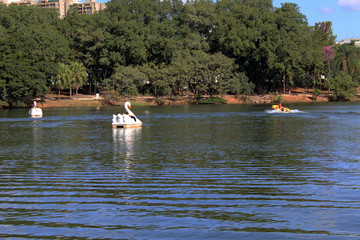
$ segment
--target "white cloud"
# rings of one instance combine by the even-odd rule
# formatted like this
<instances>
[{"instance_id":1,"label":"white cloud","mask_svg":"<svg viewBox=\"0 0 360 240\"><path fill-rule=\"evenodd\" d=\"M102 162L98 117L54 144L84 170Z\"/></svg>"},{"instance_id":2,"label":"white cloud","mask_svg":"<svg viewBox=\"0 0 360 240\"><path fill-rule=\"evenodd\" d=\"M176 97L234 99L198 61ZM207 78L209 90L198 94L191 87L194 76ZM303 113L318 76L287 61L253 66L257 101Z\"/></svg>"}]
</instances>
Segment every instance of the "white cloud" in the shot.
<instances>
[{"instance_id":1,"label":"white cloud","mask_svg":"<svg viewBox=\"0 0 360 240\"><path fill-rule=\"evenodd\" d=\"M340 7L344 7L350 9L350 10L354 10L359 11L360 9L360 0L338 0L338 3L337 3Z\"/></svg>"},{"instance_id":2,"label":"white cloud","mask_svg":"<svg viewBox=\"0 0 360 240\"><path fill-rule=\"evenodd\" d=\"M329 8L329 7L324 6L322 7L321 7L320 11L325 14L330 14L334 13L334 9L333 8Z\"/></svg>"}]
</instances>

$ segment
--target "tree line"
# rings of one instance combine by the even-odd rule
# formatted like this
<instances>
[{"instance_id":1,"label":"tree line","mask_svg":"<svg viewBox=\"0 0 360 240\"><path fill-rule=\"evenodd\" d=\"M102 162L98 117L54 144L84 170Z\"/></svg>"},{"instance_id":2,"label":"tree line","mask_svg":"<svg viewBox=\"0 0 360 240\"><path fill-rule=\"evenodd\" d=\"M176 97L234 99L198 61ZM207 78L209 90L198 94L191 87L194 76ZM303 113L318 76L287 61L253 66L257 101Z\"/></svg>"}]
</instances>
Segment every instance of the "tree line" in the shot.
<instances>
[{"instance_id":1,"label":"tree line","mask_svg":"<svg viewBox=\"0 0 360 240\"><path fill-rule=\"evenodd\" d=\"M191 94L198 96L224 94L259 94L278 91L284 92L295 87L313 88L315 96L326 90L331 92L335 100L350 99L355 93L359 83L360 53L353 43L340 45L336 44L331 22L321 22L309 27L305 14L301 13L298 6L292 3L285 3L279 8L274 7L271 0L221 0L214 2L210 0L191 0L184 4L181 0L112 0L107 3L107 8L93 15L78 15L75 7L71 8L69 14L63 19L59 19L56 10L26 6L0 5L0 99L15 107L23 106L33 98L45 96L52 87L61 90L77 91L87 85L90 94L104 89L124 96L145 95L162 96Z\"/></svg>"}]
</instances>

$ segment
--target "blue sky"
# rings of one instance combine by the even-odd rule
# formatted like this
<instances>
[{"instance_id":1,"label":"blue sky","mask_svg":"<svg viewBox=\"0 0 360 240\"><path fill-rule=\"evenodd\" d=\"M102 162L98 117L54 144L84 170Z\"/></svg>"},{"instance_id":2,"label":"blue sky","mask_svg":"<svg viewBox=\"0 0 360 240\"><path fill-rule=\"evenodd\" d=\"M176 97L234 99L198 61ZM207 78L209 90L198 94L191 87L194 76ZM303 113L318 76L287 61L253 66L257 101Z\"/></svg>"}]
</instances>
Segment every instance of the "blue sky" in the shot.
<instances>
[{"instance_id":1,"label":"blue sky","mask_svg":"<svg viewBox=\"0 0 360 240\"><path fill-rule=\"evenodd\" d=\"M360 0L286 0L273 0L273 5L276 7L281 7L281 3L290 2L295 3L300 7L300 12L306 16L310 26L314 26L316 22L328 21L332 21L333 33L335 35L337 35L337 41L340 41L341 39L354 38L360 38Z\"/></svg>"}]
</instances>

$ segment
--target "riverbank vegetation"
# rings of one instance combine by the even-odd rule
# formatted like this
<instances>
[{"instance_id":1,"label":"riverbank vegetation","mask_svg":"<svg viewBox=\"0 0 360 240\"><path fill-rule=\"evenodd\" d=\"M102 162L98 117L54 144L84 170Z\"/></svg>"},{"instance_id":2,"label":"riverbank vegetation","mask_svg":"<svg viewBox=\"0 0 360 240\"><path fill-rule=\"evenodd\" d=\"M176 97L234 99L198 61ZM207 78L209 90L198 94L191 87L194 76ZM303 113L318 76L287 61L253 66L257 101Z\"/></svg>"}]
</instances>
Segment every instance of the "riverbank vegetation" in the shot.
<instances>
[{"instance_id":1,"label":"riverbank vegetation","mask_svg":"<svg viewBox=\"0 0 360 240\"><path fill-rule=\"evenodd\" d=\"M50 90L76 92L80 91L92 94L102 91L115 92L121 96L151 95L156 97L193 95L201 101L202 96L215 96L220 94L243 95L274 93L283 93L295 88L311 88L315 99L325 90L329 92L334 100L347 100L353 97L359 84L360 52L353 44L336 45L331 22L321 22L311 27L295 3L285 3L279 8L274 7L271 0L223 1L198 0L184 4L181 0L150 1L146 0L112 0L107 3L107 9L92 15L78 15L75 8L63 19L59 19L55 10L13 5L7 6L0 4L0 101L4 101L11 107L21 107L29 103L32 99L44 97Z\"/></svg>"}]
</instances>

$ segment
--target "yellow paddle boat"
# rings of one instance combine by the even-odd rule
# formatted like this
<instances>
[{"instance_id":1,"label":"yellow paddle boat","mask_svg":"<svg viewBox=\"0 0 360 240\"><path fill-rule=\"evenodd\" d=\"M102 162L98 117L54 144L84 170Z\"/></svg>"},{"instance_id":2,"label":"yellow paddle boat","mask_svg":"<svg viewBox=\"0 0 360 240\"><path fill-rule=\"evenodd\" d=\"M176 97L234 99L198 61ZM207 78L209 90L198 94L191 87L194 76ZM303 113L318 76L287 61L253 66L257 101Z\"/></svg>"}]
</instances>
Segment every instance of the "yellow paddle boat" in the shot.
<instances>
[{"instance_id":1,"label":"yellow paddle boat","mask_svg":"<svg viewBox=\"0 0 360 240\"><path fill-rule=\"evenodd\" d=\"M292 111L288 108L283 107L279 107L279 105L272 105L272 108L280 112L286 113L290 113L288 112Z\"/></svg>"}]
</instances>

